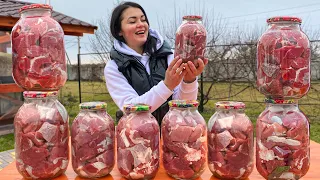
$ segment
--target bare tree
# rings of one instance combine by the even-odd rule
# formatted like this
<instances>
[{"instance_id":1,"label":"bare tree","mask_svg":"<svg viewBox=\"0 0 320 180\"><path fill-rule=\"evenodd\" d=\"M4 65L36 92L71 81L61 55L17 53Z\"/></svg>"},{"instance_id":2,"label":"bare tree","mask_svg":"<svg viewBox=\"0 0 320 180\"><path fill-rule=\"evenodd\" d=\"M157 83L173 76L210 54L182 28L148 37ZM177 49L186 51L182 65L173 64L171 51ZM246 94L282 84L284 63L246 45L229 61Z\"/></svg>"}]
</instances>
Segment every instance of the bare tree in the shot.
<instances>
[{"instance_id":1,"label":"bare tree","mask_svg":"<svg viewBox=\"0 0 320 180\"><path fill-rule=\"evenodd\" d=\"M203 74L206 85L204 90L198 94L204 97L204 104L206 104L211 100L220 100L231 99L249 89L252 90L251 99L254 102L261 102L257 99L259 92L255 90L256 72L256 56L257 50L256 45L259 38L268 26L242 26L230 27L226 18L223 18L221 14L215 13L214 9L206 6L198 2L192 7L184 7L183 10L177 7L175 1L173 2L174 10L173 14L168 15L164 18L158 18L157 24L157 28L166 40L174 47L175 33L178 27L181 24L183 15L201 15L203 18L203 23L207 30L207 41L206 56L210 60ZM90 39L92 52L101 53L98 58L104 62L108 58L108 53L113 43L113 39L110 33L108 22L109 22L110 14L106 17L97 21L99 28L94 37ZM311 48L312 56L312 64L311 66L313 78L320 79L320 41L312 41ZM313 30L309 30L305 32L312 40L320 38L320 31ZM228 83L224 90L219 89L221 86L216 85L221 82ZM320 100L320 94L316 97L307 97L313 100ZM311 90L320 92L320 89L311 86ZM151 24L151 28L155 27Z\"/></svg>"},{"instance_id":2,"label":"bare tree","mask_svg":"<svg viewBox=\"0 0 320 180\"><path fill-rule=\"evenodd\" d=\"M95 24L98 24L98 29L92 38L89 38L90 46L91 51L97 54L96 56L92 56L99 62L104 63L108 60L110 59L109 52L113 44L113 38L110 31L109 26L109 22L110 16L107 17L109 18L104 18L97 20L96 20Z\"/></svg>"},{"instance_id":3,"label":"bare tree","mask_svg":"<svg viewBox=\"0 0 320 180\"><path fill-rule=\"evenodd\" d=\"M113 44L114 39L110 31L110 25L109 25L111 17L111 10L107 10L108 14L100 19L96 20L93 24L97 24L99 28L98 29L95 33L94 36L89 38L90 46L90 50L97 55L92 57L95 58L98 62L102 63L106 63L110 58L109 53L111 48ZM113 7L114 7L122 2L122 0L115 0L113 3Z\"/></svg>"}]
</instances>

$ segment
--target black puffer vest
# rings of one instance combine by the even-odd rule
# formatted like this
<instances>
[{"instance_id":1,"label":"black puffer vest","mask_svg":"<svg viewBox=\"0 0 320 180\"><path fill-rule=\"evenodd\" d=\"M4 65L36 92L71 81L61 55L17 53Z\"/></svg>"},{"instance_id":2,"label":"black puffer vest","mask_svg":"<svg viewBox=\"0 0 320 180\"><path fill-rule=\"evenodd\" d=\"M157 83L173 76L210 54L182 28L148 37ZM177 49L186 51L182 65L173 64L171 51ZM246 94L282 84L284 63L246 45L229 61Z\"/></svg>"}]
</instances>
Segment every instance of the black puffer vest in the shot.
<instances>
[{"instance_id":1,"label":"black puffer vest","mask_svg":"<svg viewBox=\"0 0 320 180\"><path fill-rule=\"evenodd\" d=\"M112 47L110 54L111 59L115 61L118 67L118 70L125 76L129 83L138 94L139 96L142 95L148 91L154 86L158 84L162 80L164 80L166 71L168 67L167 58L168 55L173 54L168 43L164 42L163 46L154 53L152 55L149 60L150 76L144 66L137 58L131 55L127 55L119 52ZM160 125L164 115L168 112L169 108L168 103L172 98L170 95L170 98L164 103L155 111L152 113L155 117Z\"/></svg>"}]
</instances>

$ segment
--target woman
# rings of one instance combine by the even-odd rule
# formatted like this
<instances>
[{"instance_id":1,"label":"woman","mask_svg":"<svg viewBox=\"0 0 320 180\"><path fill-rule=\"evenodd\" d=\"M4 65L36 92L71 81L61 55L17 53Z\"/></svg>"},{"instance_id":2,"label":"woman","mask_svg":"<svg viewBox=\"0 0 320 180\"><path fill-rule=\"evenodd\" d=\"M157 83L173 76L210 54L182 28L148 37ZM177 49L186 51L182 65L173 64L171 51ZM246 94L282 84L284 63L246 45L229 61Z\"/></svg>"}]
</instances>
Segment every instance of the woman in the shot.
<instances>
[{"instance_id":1,"label":"woman","mask_svg":"<svg viewBox=\"0 0 320 180\"><path fill-rule=\"evenodd\" d=\"M184 63L178 57L174 58L173 54L169 46L158 32L149 28L149 22L146 14L144 10L139 4L132 2L123 2L114 9L111 17L110 26L111 33L115 39L113 47L110 53L111 60L107 64L104 71L107 88L114 101L121 110L124 104L144 103L152 106L151 111L160 124L164 115L166 114L169 108L166 102L172 99L188 99L192 100L197 99L198 85L196 78L203 70L207 60L197 59L199 66L196 68L192 62Z\"/></svg>"}]
</instances>

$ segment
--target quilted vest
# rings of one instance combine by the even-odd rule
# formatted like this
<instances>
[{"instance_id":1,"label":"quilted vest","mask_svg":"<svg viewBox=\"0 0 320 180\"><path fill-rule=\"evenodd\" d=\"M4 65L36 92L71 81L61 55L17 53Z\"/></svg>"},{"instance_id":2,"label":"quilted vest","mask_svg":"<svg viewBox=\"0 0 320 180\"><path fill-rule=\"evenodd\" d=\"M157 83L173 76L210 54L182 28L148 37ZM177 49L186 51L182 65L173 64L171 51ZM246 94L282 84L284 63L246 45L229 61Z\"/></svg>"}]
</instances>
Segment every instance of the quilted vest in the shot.
<instances>
[{"instance_id":1,"label":"quilted vest","mask_svg":"<svg viewBox=\"0 0 320 180\"><path fill-rule=\"evenodd\" d=\"M119 72L121 72L126 78L129 83L137 93L139 96L142 95L148 91L154 86L158 84L162 80L164 80L166 71L168 67L167 58L168 55L173 54L168 43L164 42L163 46L151 55L149 60L150 76L144 66L137 58L131 55L127 55L119 52L112 47L110 54L111 59L115 61L118 67ZM168 103L172 98L172 96L156 110L152 113L155 117L160 125L164 115L168 112L169 108Z\"/></svg>"}]
</instances>

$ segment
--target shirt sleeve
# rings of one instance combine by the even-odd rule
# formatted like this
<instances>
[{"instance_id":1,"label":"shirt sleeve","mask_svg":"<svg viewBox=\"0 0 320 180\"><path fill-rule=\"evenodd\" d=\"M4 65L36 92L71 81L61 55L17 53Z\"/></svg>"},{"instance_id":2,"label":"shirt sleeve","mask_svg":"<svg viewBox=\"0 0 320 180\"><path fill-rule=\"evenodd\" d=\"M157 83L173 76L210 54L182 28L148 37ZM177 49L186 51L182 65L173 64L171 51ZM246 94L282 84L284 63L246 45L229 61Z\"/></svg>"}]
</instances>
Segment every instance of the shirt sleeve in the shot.
<instances>
[{"instance_id":1,"label":"shirt sleeve","mask_svg":"<svg viewBox=\"0 0 320 180\"><path fill-rule=\"evenodd\" d=\"M151 106L151 112L155 111L158 108L164 103L166 102L169 97L174 93L167 87L162 80L158 84L142 95L140 97L137 93L128 82L124 75L120 72L119 72L117 64L113 60L109 60L104 70L104 73L106 81L106 85L109 93L113 100L120 109L122 109L123 105L127 104L142 103L147 104Z\"/></svg>"},{"instance_id":2,"label":"shirt sleeve","mask_svg":"<svg viewBox=\"0 0 320 180\"><path fill-rule=\"evenodd\" d=\"M173 99L190 100L195 100L197 99L198 89L198 84L197 77L196 80L194 82L190 83L186 83L183 81L172 91L174 91L173 95ZM173 61L174 57L174 55L173 54L168 56L168 65Z\"/></svg>"}]
</instances>

